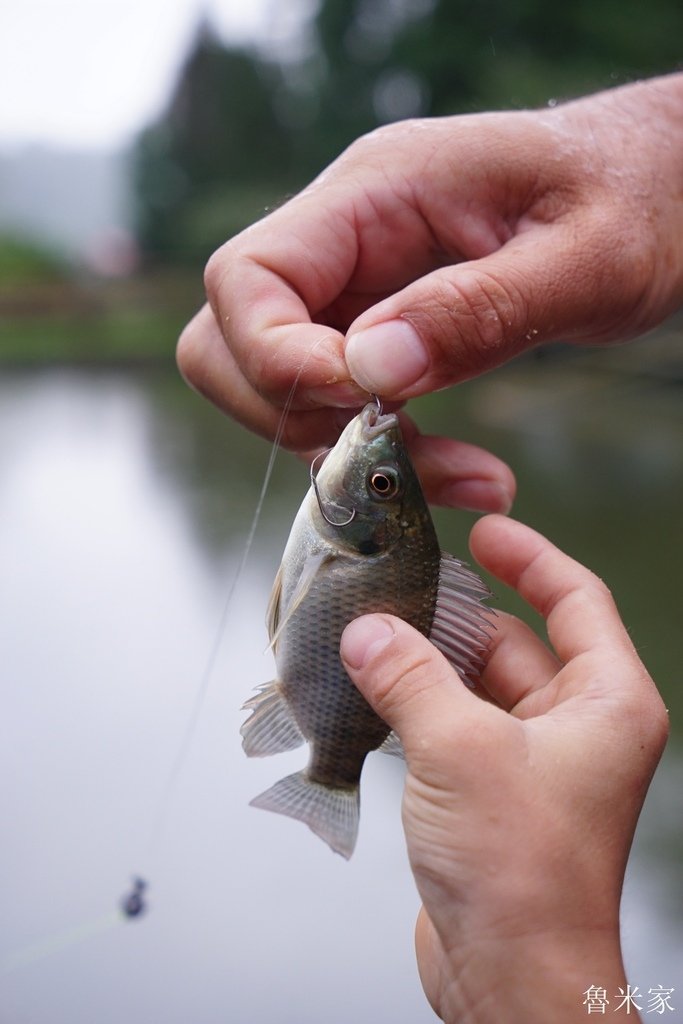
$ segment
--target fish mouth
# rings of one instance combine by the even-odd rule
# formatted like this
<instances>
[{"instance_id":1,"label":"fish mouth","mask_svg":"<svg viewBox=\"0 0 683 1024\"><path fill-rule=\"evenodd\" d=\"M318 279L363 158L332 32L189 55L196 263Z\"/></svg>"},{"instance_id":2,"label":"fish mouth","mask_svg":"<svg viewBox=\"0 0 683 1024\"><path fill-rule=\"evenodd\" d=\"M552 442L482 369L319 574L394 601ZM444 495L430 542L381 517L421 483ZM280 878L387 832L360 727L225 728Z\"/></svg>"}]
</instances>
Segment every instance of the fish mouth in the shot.
<instances>
[{"instance_id":1,"label":"fish mouth","mask_svg":"<svg viewBox=\"0 0 683 1024\"><path fill-rule=\"evenodd\" d=\"M374 402L366 405L360 414L360 421L361 435L364 441L370 441L393 429L398 428L398 416L394 413L381 413L381 406Z\"/></svg>"}]
</instances>

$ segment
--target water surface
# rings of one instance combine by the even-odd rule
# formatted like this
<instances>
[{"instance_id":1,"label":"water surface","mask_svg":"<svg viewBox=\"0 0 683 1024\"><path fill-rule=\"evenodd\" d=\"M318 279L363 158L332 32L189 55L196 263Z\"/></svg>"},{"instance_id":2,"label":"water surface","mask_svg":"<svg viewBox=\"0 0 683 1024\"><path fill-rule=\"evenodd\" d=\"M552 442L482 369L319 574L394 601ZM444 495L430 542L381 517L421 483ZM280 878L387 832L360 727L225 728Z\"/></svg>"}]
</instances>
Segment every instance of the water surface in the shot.
<instances>
[{"instance_id":1,"label":"water surface","mask_svg":"<svg viewBox=\"0 0 683 1024\"><path fill-rule=\"evenodd\" d=\"M190 749L167 802L164 797L244 540L269 450L190 394L169 368L168 373L102 374L61 371L7 374L0 383L0 641L3 653L2 696L3 925L0 936L0 1020L9 1024L146 1024L150 1022L345 1024L350 1020L432 1021L413 966L412 931L417 905L400 829L401 768L392 759L373 755L364 774L361 836L353 860L346 864L298 823L248 808L248 799L301 764L302 751L249 763L239 747L240 705L254 686L273 677L273 664L265 650L264 608L291 519L306 486L306 470L283 454L252 555L238 584ZM631 978L642 990L657 984L676 987L683 1003L683 842L680 589L682 561L683 437L680 390L600 368L599 357L573 365L527 362L421 406L421 422L490 446L513 463L521 484L516 513L598 570L613 587L632 635L671 706L675 735L648 798L631 863L624 906L625 942ZM149 915L127 923L114 910L134 871L150 878ZM450 512L438 516L445 546L462 555L473 516Z\"/></svg>"}]
</instances>

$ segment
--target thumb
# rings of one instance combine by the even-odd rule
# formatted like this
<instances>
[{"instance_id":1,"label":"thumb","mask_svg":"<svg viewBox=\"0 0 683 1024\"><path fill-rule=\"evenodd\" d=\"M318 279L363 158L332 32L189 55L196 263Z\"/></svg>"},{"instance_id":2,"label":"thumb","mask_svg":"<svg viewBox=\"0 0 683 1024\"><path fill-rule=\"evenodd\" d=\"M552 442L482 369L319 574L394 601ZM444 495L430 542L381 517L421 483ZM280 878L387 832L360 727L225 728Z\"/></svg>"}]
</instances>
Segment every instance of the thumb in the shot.
<instances>
[{"instance_id":1,"label":"thumb","mask_svg":"<svg viewBox=\"0 0 683 1024\"><path fill-rule=\"evenodd\" d=\"M573 236L564 225L551 225L516 238L487 257L435 270L363 313L348 330L344 357L353 378L362 388L386 398L404 399L443 388L496 367L526 349L556 339L608 340L619 327L625 333L628 315L638 302L636 275L622 261L617 267L594 242L596 232L585 224L580 232L575 224Z\"/></svg>"},{"instance_id":2,"label":"thumb","mask_svg":"<svg viewBox=\"0 0 683 1024\"><path fill-rule=\"evenodd\" d=\"M360 617L349 624L342 635L340 653L347 673L374 710L400 736L411 770L415 774L423 775L438 771L441 753L451 761L454 736L482 702L470 693L442 654L420 633L402 620L390 615L374 614Z\"/></svg>"}]
</instances>

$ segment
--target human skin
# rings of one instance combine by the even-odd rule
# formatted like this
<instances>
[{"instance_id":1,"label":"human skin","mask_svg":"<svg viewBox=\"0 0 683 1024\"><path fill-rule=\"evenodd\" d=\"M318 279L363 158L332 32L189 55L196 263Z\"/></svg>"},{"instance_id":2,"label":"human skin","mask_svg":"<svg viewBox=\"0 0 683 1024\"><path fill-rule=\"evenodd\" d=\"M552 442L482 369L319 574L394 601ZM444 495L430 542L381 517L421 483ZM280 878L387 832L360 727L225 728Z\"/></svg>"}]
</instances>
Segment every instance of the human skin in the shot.
<instances>
[{"instance_id":1,"label":"human skin","mask_svg":"<svg viewBox=\"0 0 683 1024\"><path fill-rule=\"evenodd\" d=\"M178 364L190 384L250 429L272 438L291 394L283 445L300 451L333 443L345 419L373 393L400 402L488 371L526 349L559 338L579 343L616 341L651 328L679 305L683 296L683 74L676 74L597 94L556 108L398 122L360 138L298 196L221 247L205 269L208 303L185 329L178 344ZM511 472L491 455L442 439L420 439L412 453L419 472L428 467L427 497L434 502L488 510L507 510L515 490Z\"/></svg>"},{"instance_id":2,"label":"human skin","mask_svg":"<svg viewBox=\"0 0 683 1024\"><path fill-rule=\"evenodd\" d=\"M652 328L680 304L683 294L683 75L677 74L598 94L557 108L397 123L361 138L299 195L221 248L206 266L207 304L187 327L178 345L179 366L190 384L250 429L272 438L289 401L282 443L301 452L334 442L345 419L373 393L399 403L487 371L539 343L561 339L578 343L617 341ZM619 942L619 903L625 865L642 801L666 740L667 717L657 691L635 653L607 590L592 574L521 525L494 516L478 522L472 534L472 552L485 567L514 587L546 618L553 653L516 619L501 614L483 682L495 703L483 701L465 689L437 650L400 620L378 615L357 620L344 633L342 652L349 673L366 697L402 738L409 763L403 813L411 863L424 906L417 923L417 952L423 984L434 1009L450 1024L584 1021L583 992L597 983L613 995L626 986ZM409 447L430 501L506 512L515 493L511 471L489 454L444 438L422 438L406 418Z\"/></svg>"},{"instance_id":3,"label":"human skin","mask_svg":"<svg viewBox=\"0 0 683 1024\"><path fill-rule=\"evenodd\" d=\"M519 592L545 619L552 650L518 619L500 613L483 682L493 702L483 701L464 687L441 653L403 621L386 615L364 616L347 626L340 648L347 672L373 707L397 731L405 750L408 768L403 804L403 820L411 866L423 904L417 923L416 940L420 976L432 1007L447 1024L564 1024L585 1019L584 993L592 984L606 988L612 1010L620 988L627 991L619 939L619 904L626 862L644 796L666 741L669 720L661 698L636 652L605 584L530 528L500 516L488 516L477 523L471 535L471 550L481 565Z\"/></svg>"}]
</instances>

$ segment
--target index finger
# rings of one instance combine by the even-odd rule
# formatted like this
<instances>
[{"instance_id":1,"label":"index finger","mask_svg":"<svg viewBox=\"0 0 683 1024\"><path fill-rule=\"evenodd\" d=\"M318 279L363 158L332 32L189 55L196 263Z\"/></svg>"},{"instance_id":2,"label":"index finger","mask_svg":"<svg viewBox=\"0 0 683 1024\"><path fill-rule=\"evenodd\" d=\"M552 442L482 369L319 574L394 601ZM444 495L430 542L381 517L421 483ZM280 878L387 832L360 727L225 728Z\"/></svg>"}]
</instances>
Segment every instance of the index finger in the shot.
<instances>
[{"instance_id":1,"label":"index finger","mask_svg":"<svg viewBox=\"0 0 683 1024\"><path fill-rule=\"evenodd\" d=\"M362 404L367 394L352 381L344 356L344 335L330 319L329 310L353 273L359 249L353 226L339 211L314 201L304 193L221 247L208 262L205 274L206 293L225 342L247 380L266 399L281 407L298 376L298 388L293 400L295 410L325 405L352 406Z\"/></svg>"},{"instance_id":2,"label":"index finger","mask_svg":"<svg viewBox=\"0 0 683 1024\"><path fill-rule=\"evenodd\" d=\"M635 656L635 651L608 588L594 573L562 552L543 536L525 525L494 514L481 520L473 528L470 540L472 552L481 565L502 581L512 587L545 618L549 638L559 658L565 663L581 654L606 647L616 648Z\"/></svg>"}]
</instances>

